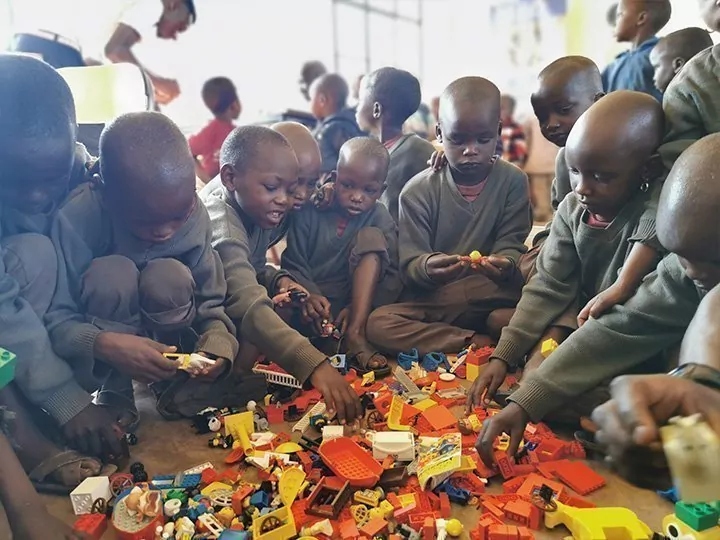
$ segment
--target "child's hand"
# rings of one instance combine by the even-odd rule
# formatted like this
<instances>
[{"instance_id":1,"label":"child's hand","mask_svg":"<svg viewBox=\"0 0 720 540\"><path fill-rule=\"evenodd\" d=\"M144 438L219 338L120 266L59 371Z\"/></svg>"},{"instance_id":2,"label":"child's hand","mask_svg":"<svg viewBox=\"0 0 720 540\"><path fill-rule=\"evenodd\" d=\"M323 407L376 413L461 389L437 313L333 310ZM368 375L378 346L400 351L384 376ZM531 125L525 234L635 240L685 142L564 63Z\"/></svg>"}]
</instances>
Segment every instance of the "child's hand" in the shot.
<instances>
[{"instance_id":1,"label":"child's hand","mask_svg":"<svg viewBox=\"0 0 720 540\"><path fill-rule=\"evenodd\" d=\"M124 453L124 449L120 441L123 431L106 408L90 404L62 427L63 435L68 445L87 455L101 457L111 455L120 458Z\"/></svg>"},{"instance_id":2,"label":"child's hand","mask_svg":"<svg viewBox=\"0 0 720 540\"><path fill-rule=\"evenodd\" d=\"M524 409L515 403L511 402L499 413L483 421L481 430L476 444L476 448L485 465L490 468L494 468L494 453L493 446L497 437L504 433L510 434L510 442L507 451L507 456L515 456L522 440L526 426L529 420L529 416Z\"/></svg>"},{"instance_id":3,"label":"child's hand","mask_svg":"<svg viewBox=\"0 0 720 540\"><path fill-rule=\"evenodd\" d=\"M489 406L497 391L504 381L508 370L508 366L505 362L497 358L493 358L478 377L474 381L468 393L467 399L466 412L467 415L471 414L474 407L481 405L486 407ZM483 393L485 393L485 398L483 399Z\"/></svg>"},{"instance_id":4,"label":"child's hand","mask_svg":"<svg viewBox=\"0 0 720 540\"><path fill-rule=\"evenodd\" d=\"M446 160L444 151L440 150L433 152L427 164L435 171L439 171L447 164L447 160Z\"/></svg>"},{"instance_id":5,"label":"child's hand","mask_svg":"<svg viewBox=\"0 0 720 540\"><path fill-rule=\"evenodd\" d=\"M597 318L617 304L622 304L634 295L636 289L623 286L618 280L604 291L598 294L587 303L587 304L580 312L577 319L579 326L583 326L586 321L590 318Z\"/></svg>"},{"instance_id":6,"label":"child's hand","mask_svg":"<svg viewBox=\"0 0 720 540\"><path fill-rule=\"evenodd\" d=\"M176 347L171 347L147 338L126 334L111 332L101 332L95 340L95 355L100 359L106 362L132 378L144 383L151 383L171 378L177 372L177 363L164 357L162 353L172 353L176 351Z\"/></svg>"},{"instance_id":7,"label":"child's hand","mask_svg":"<svg viewBox=\"0 0 720 540\"><path fill-rule=\"evenodd\" d=\"M309 291L294 281L290 278L286 276L281 278L277 282L277 290L275 295L272 300L276 307L284 307L288 305L299 303L301 304L305 302L310 294ZM289 294L293 291L296 291L305 295L305 296L296 302L292 298Z\"/></svg>"},{"instance_id":8,"label":"child's hand","mask_svg":"<svg viewBox=\"0 0 720 540\"><path fill-rule=\"evenodd\" d=\"M316 294L312 294L307 297L301 308L303 318L306 323L316 323L317 328L320 328L319 324L322 320L331 318L331 305L327 298L321 295Z\"/></svg>"},{"instance_id":9,"label":"child's hand","mask_svg":"<svg viewBox=\"0 0 720 540\"><path fill-rule=\"evenodd\" d=\"M428 258L426 264L426 270L428 275L432 280L442 284L448 283L457 279L466 271L466 264L462 261L460 256L452 255L437 254Z\"/></svg>"},{"instance_id":10,"label":"child's hand","mask_svg":"<svg viewBox=\"0 0 720 540\"><path fill-rule=\"evenodd\" d=\"M311 196L311 200L315 207L321 210L327 209L332 203L334 199L334 183L331 178L327 177L325 179L321 179L322 184L317 188Z\"/></svg>"},{"instance_id":11,"label":"child's hand","mask_svg":"<svg viewBox=\"0 0 720 540\"><path fill-rule=\"evenodd\" d=\"M196 377L208 381L215 381L221 374L225 372L228 360L221 357L217 357L212 364L208 364L202 367L199 371L191 373L191 377ZM208 358L206 353L198 351L196 354Z\"/></svg>"},{"instance_id":12,"label":"child's hand","mask_svg":"<svg viewBox=\"0 0 720 540\"><path fill-rule=\"evenodd\" d=\"M327 411L330 415L337 413L338 420L341 424L352 423L357 419L362 417L362 408L358 396L348 383L329 362L325 361L315 368L310 378L312 385L319 390L323 397L327 406Z\"/></svg>"},{"instance_id":13,"label":"child's hand","mask_svg":"<svg viewBox=\"0 0 720 540\"><path fill-rule=\"evenodd\" d=\"M349 317L350 311L350 305L341 310L336 319L334 323L336 327L340 332L341 334L345 334L347 327L349 323L350 315Z\"/></svg>"},{"instance_id":14,"label":"child's hand","mask_svg":"<svg viewBox=\"0 0 720 540\"><path fill-rule=\"evenodd\" d=\"M508 258L500 256L490 255L481 259L474 267L480 273L495 281L502 281L508 278L512 273L512 271L515 267L514 263Z\"/></svg>"}]
</instances>

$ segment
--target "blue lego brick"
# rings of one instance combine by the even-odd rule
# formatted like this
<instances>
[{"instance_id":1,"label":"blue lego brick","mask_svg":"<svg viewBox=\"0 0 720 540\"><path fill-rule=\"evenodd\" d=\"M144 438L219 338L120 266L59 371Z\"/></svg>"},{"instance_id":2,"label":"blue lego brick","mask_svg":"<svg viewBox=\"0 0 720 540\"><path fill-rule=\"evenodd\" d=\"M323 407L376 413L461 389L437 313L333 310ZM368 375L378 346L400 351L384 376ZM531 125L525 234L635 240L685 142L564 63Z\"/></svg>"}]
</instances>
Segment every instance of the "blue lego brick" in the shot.
<instances>
[{"instance_id":1,"label":"blue lego brick","mask_svg":"<svg viewBox=\"0 0 720 540\"><path fill-rule=\"evenodd\" d=\"M6 386L14 379L15 373L16 355L4 349L0 348L0 389Z\"/></svg>"},{"instance_id":2,"label":"blue lego brick","mask_svg":"<svg viewBox=\"0 0 720 540\"><path fill-rule=\"evenodd\" d=\"M251 537L249 531L242 531L229 529L225 529L218 538L218 540L250 540Z\"/></svg>"},{"instance_id":3,"label":"blue lego brick","mask_svg":"<svg viewBox=\"0 0 720 540\"><path fill-rule=\"evenodd\" d=\"M412 364L419 362L419 353L417 349L413 348L410 353L406 353L402 352L397 355L397 362L400 367L404 370L409 370L412 368Z\"/></svg>"},{"instance_id":4,"label":"blue lego brick","mask_svg":"<svg viewBox=\"0 0 720 540\"><path fill-rule=\"evenodd\" d=\"M259 490L252 495L250 499L250 505L254 506L260 510L270 505L269 504L269 496L265 491Z\"/></svg>"},{"instance_id":5,"label":"blue lego brick","mask_svg":"<svg viewBox=\"0 0 720 540\"><path fill-rule=\"evenodd\" d=\"M696 531L699 532L718 526L719 514L715 507L706 503L700 503L692 504L679 501L675 504L675 513L677 518Z\"/></svg>"},{"instance_id":6,"label":"blue lego brick","mask_svg":"<svg viewBox=\"0 0 720 540\"><path fill-rule=\"evenodd\" d=\"M176 488L181 489L197 487L201 481L201 474L186 474L180 473L176 475L159 475L152 478L152 484L159 488L163 489Z\"/></svg>"},{"instance_id":7,"label":"blue lego brick","mask_svg":"<svg viewBox=\"0 0 720 540\"><path fill-rule=\"evenodd\" d=\"M674 487L665 491L658 490L657 493L658 495L672 503L678 502L679 498L677 488Z\"/></svg>"}]
</instances>

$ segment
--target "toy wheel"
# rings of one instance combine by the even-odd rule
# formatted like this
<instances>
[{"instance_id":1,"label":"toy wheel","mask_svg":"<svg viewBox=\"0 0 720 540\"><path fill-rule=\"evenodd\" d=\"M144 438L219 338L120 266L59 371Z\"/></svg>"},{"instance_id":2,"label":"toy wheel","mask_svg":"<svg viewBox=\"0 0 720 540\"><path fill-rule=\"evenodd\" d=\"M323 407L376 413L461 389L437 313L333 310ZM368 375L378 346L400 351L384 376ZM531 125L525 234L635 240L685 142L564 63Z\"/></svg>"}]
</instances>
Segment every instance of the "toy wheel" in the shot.
<instances>
[{"instance_id":1,"label":"toy wheel","mask_svg":"<svg viewBox=\"0 0 720 540\"><path fill-rule=\"evenodd\" d=\"M366 424L369 429L374 429L377 424L383 423L385 419L382 413L378 410L374 410L369 413L366 419Z\"/></svg>"},{"instance_id":2,"label":"toy wheel","mask_svg":"<svg viewBox=\"0 0 720 540\"><path fill-rule=\"evenodd\" d=\"M110 489L113 496L116 497L121 493L126 490L132 488L134 484L132 475L121 474L113 476L113 477L110 483Z\"/></svg>"},{"instance_id":3,"label":"toy wheel","mask_svg":"<svg viewBox=\"0 0 720 540\"><path fill-rule=\"evenodd\" d=\"M232 506L232 501L233 491L225 489L217 489L210 493L211 502L213 506L229 507Z\"/></svg>"},{"instance_id":4,"label":"toy wheel","mask_svg":"<svg viewBox=\"0 0 720 540\"><path fill-rule=\"evenodd\" d=\"M277 517L271 516L265 519L262 523L260 528L262 533L266 533L275 530L281 526L281 522Z\"/></svg>"},{"instance_id":5,"label":"toy wheel","mask_svg":"<svg viewBox=\"0 0 720 540\"><path fill-rule=\"evenodd\" d=\"M97 498L93 503L91 509L91 514L106 514L107 510L107 501L103 498Z\"/></svg>"},{"instance_id":6,"label":"toy wheel","mask_svg":"<svg viewBox=\"0 0 720 540\"><path fill-rule=\"evenodd\" d=\"M534 493L532 497L532 503L537 507L547 512L553 512L557 510L557 503L553 500L547 501L538 494Z\"/></svg>"},{"instance_id":7,"label":"toy wheel","mask_svg":"<svg viewBox=\"0 0 720 540\"><path fill-rule=\"evenodd\" d=\"M358 505L351 508L351 513L356 522L357 526L360 527L366 524L369 520L369 512L367 508L363 505Z\"/></svg>"}]
</instances>

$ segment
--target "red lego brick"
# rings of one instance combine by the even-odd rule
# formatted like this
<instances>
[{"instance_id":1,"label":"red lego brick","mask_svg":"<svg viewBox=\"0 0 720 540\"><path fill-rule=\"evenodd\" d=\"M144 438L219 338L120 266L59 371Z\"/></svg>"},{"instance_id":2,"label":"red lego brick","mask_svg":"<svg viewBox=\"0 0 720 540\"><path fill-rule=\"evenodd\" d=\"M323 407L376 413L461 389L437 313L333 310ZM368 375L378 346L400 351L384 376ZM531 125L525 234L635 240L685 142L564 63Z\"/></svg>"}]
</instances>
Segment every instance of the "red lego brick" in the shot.
<instances>
[{"instance_id":1,"label":"red lego brick","mask_svg":"<svg viewBox=\"0 0 720 540\"><path fill-rule=\"evenodd\" d=\"M107 517L103 514L87 514L79 517L75 522L73 526L73 531L80 533L84 533L89 538L93 540L100 540L100 539L108 527L108 522Z\"/></svg>"},{"instance_id":2,"label":"red lego brick","mask_svg":"<svg viewBox=\"0 0 720 540\"><path fill-rule=\"evenodd\" d=\"M218 476L217 471L213 468L207 468L202 471L201 476L201 484L210 484L217 480Z\"/></svg>"},{"instance_id":3,"label":"red lego brick","mask_svg":"<svg viewBox=\"0 0 720 540\"><path fill-rule=\"evenodd\" d=\"M395 511L393 515L396 521L400 523L407 523L409 520L410 514L414 513L417 509L417 505L414 502L409 505L401 508Z\"/></svg>"},{"instance_id":4,"label":"red lego brick","mask_svg":"<svg viewBox=\"0 0 720 540\"><path fill-rule=\"evenodd\" d=\"M578 461L569 463L569 461L555 466L554 470L558 478L574 490L582 495L587 495L606 485L605 479L600 475L591 469L587 464Z\"/></svg>"},{"instance_id":5,"label":"red lego brick","mask_svg":"<svg viewBox=\"0 0 720 540\"><path fill-rule=\"evenodd\" d=\"M504 493L515 493L522 485L527 477L527 475L522 476L518 476L503 483L502 485Z\"/></svg>"},{"instance_id":6,"label":"red lego brick","mask_svg":"<svg viewBox=\"0 0 720 540\"><path fill-rule=\"evenodd\" d=\"M537 464L536 468L538 472L544 476L549 479L556 479L555 466L565 463L569 463L569 460L563 459L565 460L551 461Z\"/></svg>"},{"instance_id":7,"label":"red lego brick","mask_svg":"<svg viewBox=\"0 0 720 540\"><path fill-rule=\"evenodd\" d=\"M547 439L542 439L540 443L534 451L538 456L540 462L555 461L563 456L565 448L565 443L559 439L553 438L545 438Z\"/></svg>"},{"instance_id":8,"label":"red lego brick","mask_svg":"<svg viewBox=\"0 0 720 540\"><path fill-rule=\"evenodd\" d=\"M424 523L422 529L422 540L434 540L435 536L435 520L429 517L424 520Z\"/></svg>"},{"instance_id":9,"label":"red lego brick","mask_svg":"<svg viewBox=\"0 0 720 540\"><path fill-rule=\"evenodd\" d=\"M569 445L566 451L570 457L573 457L579 459L583 459L587 458L585 449L579 441L572 441Z\"/></svg>"},{"instance_id":10,"label":"red lego brick","mask_svg":"<svg viewBox=\"0 0 720 540\"><path fill-rule=\"evenodd\" d=\"M447 493L441 492L439 495L439 507L442 518L449 519L451 515L451 507L449 497Z\"/></svg>"},{"instance_id":11,"label":"red lego brick","mask_svg":"<svg viewBox=\"0 0 720 540\"><path fill-rule=\"evenodd\" d=\"M391 492L387 494L386 499L392 505L395 510L399 510L402 506L398 497L395 493Z\"/></svg>"},{"instance_id":12,"label":"red lego brick","mask_svg":"<svg viewBox=\"0 0 720 540\"><path fill-rule=\"evenodd\" d=\"M535 472L536 468L535 464L520 463L520 464L517 463L513 465L513 475L526 475Z\"/></svg>"},{"instance_id":13,"label":"red lego brick","mask_svg":"<svg viewBox=\"0 0 720 540\"><path fill-rule=\"evenodd\" d=\"M270 406L265 409L267 415L267 419L269 424L280 424L284 422L283 414L284 414L283 408L274 406Z\"/></svg>"},{"instance_id":14,"label":"red lego brick","mask_svg":"<svg viewBox=\"0 0 720 540\"><path fill-rule=\"evenodd\" d=\"M504 479L509 479L515 476L513 469L513 464L511 460L508 455L504 452L499 451L494 453L495 460L500 471Z\"/></svg>"},{"instance_id":15,"label":"red lego brick","mask_svg":"<svg viewBox=\"0 0 720 540\"><path fill-rule=\"evenodd\" d=\"M428 500L430 504L431 508L431 510L436 511L440 509L440 500L438 496L434 493L430 491L425 491L424 493Z\"/></svg>"},{"instance_id":16,"label":"red lego brick","mask_svg":"<svg viewBox=\"0 0 720 540\"><path fill-rule=\"evenodd\" d=\"M339 525L339 530L340 536L344 539L351 539L358 538L360 534L357 527L356 523L354 519L348 519L343 521Z\"/></svg>"},{"instance_id":17,"label":"red lego brick","mask_svg":"<svg viewBox=\"0 0 720 540\"><path fill-rule=\"evenodd\" d=\"M546 478L538 474L534 473L529 475L521 487L517 490L516 494L532 499L533 493L540 489L544 485L546 485L552 489L560 500L562 501L561 497L563 497L566 489L564 485L558 482Z\"/></svg>"},{"instance_id":18,"label":"red lego brick","mask_svg":"<svg viewBox=\"0 0 720 540\"><path fill-rule=\"evenodd\" d=\"M388 525L387 521L379 517L378 517L368 521L368 522L359 529L360 534L364 537L371 539L376 536L387 530Z\"/></svg>"},{"instance_id":19,"label":"red lego brick","mask_svg":"<svg viewBox=\"0 0 720 540\"><path fill-rule=\"evenodd\" d=\"M486 500L482 500L482 505L486 510L497 518L501 520L504 518L504 512L497 506L491 502Z\"/></svg>"},{"instance_id":20,"label":"red lego brick","mask_svg":"<svg viewBox=\"0 0 720 540\"><path fill-rule=\"evenodd\" d=\"M582 498L578 496L566 496L561 502L569 506L580 508L595 508L598 506L586 499Z\"/></svg>"},{"instance_id":21,"label":"red lego brick","mask_svg":"<svg viewBox=\"0 0 720 540\"><path fill-rule=\"evenodd\" d=\"M534 540L534 533L533 533L525 527L518 527L518 532L519 540Z\"/></svg>"},{"instance_id":22,"label":"red lego brick","mask_svg":"<svg viewBox=\"0 0 720 540\"><path fill-rule=\"evenodd\" d=\"M491 525L488 530L488 534L487 536L488 540L516 540L508 533L508 526L504 525Z\"/></svg>"}]
</instances>

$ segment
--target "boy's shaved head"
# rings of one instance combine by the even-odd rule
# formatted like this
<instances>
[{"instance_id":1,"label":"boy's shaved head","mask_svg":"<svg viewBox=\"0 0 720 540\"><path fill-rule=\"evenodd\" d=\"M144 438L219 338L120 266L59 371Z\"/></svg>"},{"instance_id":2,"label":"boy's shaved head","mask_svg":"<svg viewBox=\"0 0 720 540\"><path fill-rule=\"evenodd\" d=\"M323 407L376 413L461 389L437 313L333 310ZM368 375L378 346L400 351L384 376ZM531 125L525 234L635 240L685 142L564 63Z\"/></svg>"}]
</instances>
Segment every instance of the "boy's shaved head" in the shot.
<instances>
[{"instance_id":1,"label":"boy's shaved head","mask_svg":"<svg viewBox=\"0 0 720 540\"><path fill-rule=\"evenodd\" d=\"M392 67L383 67L366 76L364 80L370 101L381 103L384 110L382 114L386 114L394 125L400 125L419 109L421 98L421 90L419 80L409 72Z\"/></svg>"},{"instance_id":2,"label":"boy's shaved head","mask_svg":"<svg viewBox=\"0 0 720 540\"><path fill-rule=\"evenodd\" d=\"M672 8L670 0L620 0L618 7L615 29L615 37L619 42L634 41L638 36L643 26L647 28L646 35L650 37L662 29L670 20L672 13Z\"/></svg>"},{"instance_id":3,"label":"boy's shaved head","mask_svg":"<svg viewBox=\"0 0 720 540\"><path fill-rule=\"evenodd\" d=\"M388 151L379 140L369 137L358 137L349 140L341 146L336 173L334 200L333 205L351 217L359 215L368 211L374 206L383 191L389 166L390 159Z\"/></svg>"},{"instance_id":4,"label":"boy's shaved head","mask_svg":"<svg viewBox=\"0 0 720 540\"><path fill-rule=\"evenodd\" d=\"M698 53L713 45L712 39L706 30L696 27L691 27L674 32L660 39L650 54L650 61L654 69L654 79L655 85L661 92L665 91L674 77L684 65L688 61Z\"/></svg>"},{"instance_id":5,"label":"boy's shaved head","mask_svg":"<svg viewBox=\"0 0 720 540\"><path fill-rule=\"evenodd\" d=\"M311 96L318 94L322 94L331 99L338 109L345 108L349 94L349 88L346 81L340 75L331 73L323 75L313 82L310 91Z\"/></svg>"},{"instance_id":6,"label":"boy's shaved head","mask_svg":"<svg viewBox=\"0 0 720 540\"><path fill-rule=\"evenodd\" d=\"M249 125L236 128L228 136L221 147L220 158L220 166L232 165L238 173L242 174L252 166L260 154L261 147L265 145L276 145L292 151L292 147L286 138L278 131L266 127Z\"/></svg>"},{"instance_id":7,"label":"boy's shaved head","mask_svg":"<svg viewBox=\"0 0 720 540\"><path fill-rule=\"evenodd\" d=\"M369 137L357 137L351 139L344 143L340 150L338 164L340 166L359 159L372 166L383 183L388 171L390 159L388 151L381 142L376 139Z\"/></svg>"},{"instance_id":8,"label":"boy's shaved head","mask_svg":"<svg viewBox=\"0 0 720 540\"><path fill-rule=\"evenodd\" d=\"M308 201L314 191L320 176L322 164L322 158L318 143L308 128L298 122L279 122L270 128L284 136L294 151L298 164L298 181L293 196L293 210L300 210Z\"/></svg>"},{"instance_id":9,"label":"boy's shaved head","mask_svg":"<svg viewBox=\"0 0 720 540\"><path fill-rule=\"evenodd\" d=\"M459 110L464 107L470 106L483 108L487 117L493 118L500 115L500 108L501 94L497 86L487 79L480 77L464 77L454 81L446 87L440 97L439 114L441 122L448 119L454 120Z\"/></svg>"},{"instance_id":10,"label":"boy's shaved head","mask_svg":"<svg viewBox=\"0 0 720 540\"><path fill-rule=\"evenodd\" d=\"M545 86L562 87L572 84L576 91L581 91L592 94L604 91L601 74L597 65L590 59L583 56L567 56L555 60L543 69L538 76L538 85L541 87Z\"/></svg>"}]
</instances>

